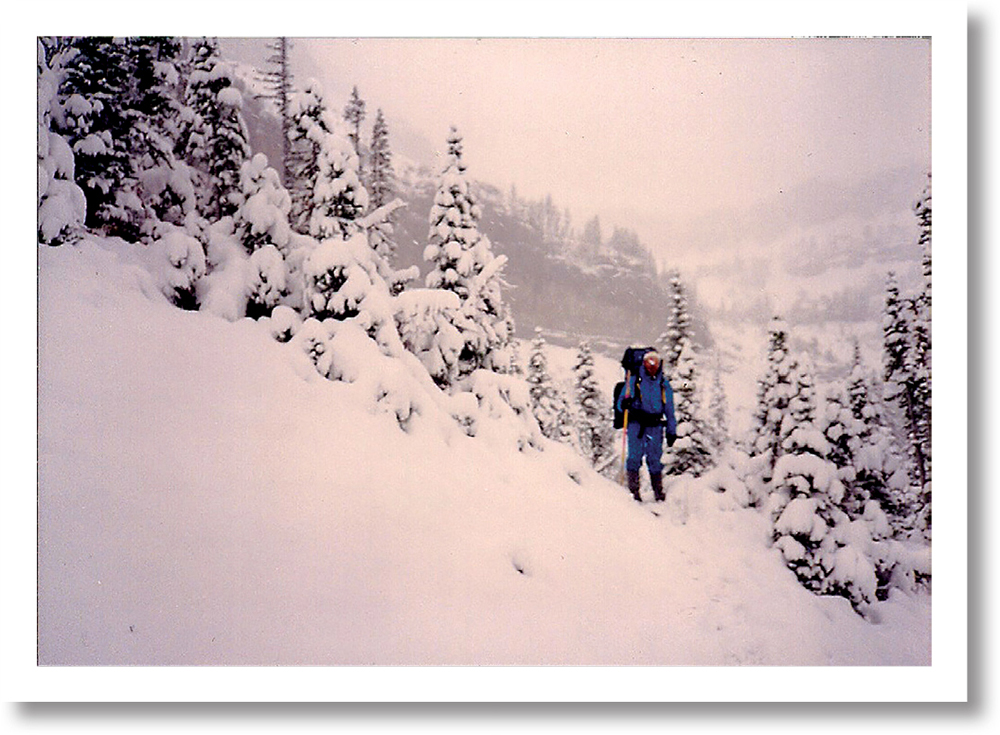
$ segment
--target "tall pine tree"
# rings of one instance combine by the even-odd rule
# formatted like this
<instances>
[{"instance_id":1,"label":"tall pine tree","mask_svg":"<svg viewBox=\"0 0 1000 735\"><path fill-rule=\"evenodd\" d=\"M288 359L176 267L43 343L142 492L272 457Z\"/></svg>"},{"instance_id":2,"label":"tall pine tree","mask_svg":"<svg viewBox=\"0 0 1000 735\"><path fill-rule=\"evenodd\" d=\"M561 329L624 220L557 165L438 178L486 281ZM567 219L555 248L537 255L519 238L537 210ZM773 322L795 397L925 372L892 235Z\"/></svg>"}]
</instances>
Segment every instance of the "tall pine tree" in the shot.
<instances>
[{"instance_id":1,"label":"tall pine tree","mask_svg":"<svg viewBox=\"0 0 1000 735\"><path fill-rule=\"evenodd\" d=\"M382 109L378 109L372 132L371 147L366 175L363 179L370 196L369 209L374 211L390 203L394 197L396 184L389 139L389 132ZM382 257L391 262L395 254L396 246L393 236L393 223L391 213L387 219L374 227L369 232L370 244Z\"/></svg>"},{"instance_id":2,"label":"tall pine tree","mask_svg":"<svg viewBox=\"0 0 1000 735\"><path fill-rule=\"evenodd\" d=\"M290 133L292 125L290 102L293 92L293 76L290 63L291 41L285 37L279 37L267 45L271 53L266 60L269 67L261 76L266 92L258 97L273 100L280 119L282 142L282 159L278 168L283 185L289 187L289 167L291 159L291 140Z\"/></svg>"},{"instance_id":3,"label":"tall pine tree","mask_svg":"<svg viewBox=\"0 0 1000 735\"><path fill-rule=\"evenodd\" d=\"M886 398L895 404L902 419L904 435L909 454L912 480L924 493L929 493L930 471L930 377L923 359L918 321L918 310L914 301L902 298L894 274L890 273L887 280L883 330L884 374Z\"/></svg>"},{"instance_id":4,"label":"tall pine tree","mask_svg":"<svg viewBox=\"0 0 1000 735\"><path fill-rule=\"evenodd\" d=\"M448 138L448 162L441 176L429 218L430 228L423 258L433 265L426 278L427 287L454 291L461 300L464 321L474 323L475 329L462 329L465 341L461 359L461 374L467 374L480 367L502 372L510 360L504 353L513 335L513 322L509 308L503 301L501 271L507 259L503 256L494 256L489 238L479 231L478 223L482 213L465 175L466 167L462 159L463 143L458 131L453 127Z\"/></svg>"},{"instance_id":5,"label":"tall pine tree","mask_svg":"<svg viewBox=\"0 0 1000 735\"><path fill-rule=\"evenodd\" d=\"M795 388L793 384L796 366L795 361L789 350L787 326L777 316L770 324L766 374L758 381L757 405L750 437L749 455L763 459L763 480L768 481L772 476L776 462L784 452L783 442L786 437L785 420Z\"/></svg>"},{"instance_id":6,"label":"tall pine tree","mask_svg":"<svg viewBox=\"0 0 1000 735\"><path fill-rule=\"evenodd\" d=\"M319 175L319 155L326 136L333 134L336 128L336 121L326 105L321 89L315 81L308 81L302 91L292 96L288 106L290 111L288 178L286 186L291 198L290 224L295 231L301 234L309 234L315 188Z\"/></svg>"},{"instance_id":7,"label":"tall pine tree","mask_svg":"<svg viewBox=\"0 0 1000 735\"><path fill-rule=\"evenodd\" d=\"M678 272L674 271L670 276L669 285L669 297L667 327L663 334L659 337L658 342L664 362L664 368L668 375L672 375L678 364L681 352L685 344L693 341L693 337L686 293Z\"/></svg>"},{"instance_id":8,"label":"tall pine tree","mask_svg":"<svg viewBox=\"0 0 1000 735\"><path fill-rule=\"evenodd\" d=\"M242 95L235 85L232 69L220 59L217 40L205 38L195 42L192 47L191 70L186 89L186 103L193 114L185 140L185 153L189 162L203 175L199 195L199 209L210 222L235 214L240 202L240 169L250 156L248 133L242 112Z\"/></svg>"},{"instance_id":9,"label":"tall pine tree","mask_svg":"<svg viewBox=\"0 0 1000 735\"><path fill-rule=\"evenodd\" d=\"M720 459L728 446L730 441L728 411L728 404L721 378L721 366L716 361L710 393L707 420L708 425L707 429L711 448L716 461Z\"/></svg>"},{"instance_id":10,"label":"tall pine tree","mask_svg":"<svg viewBox=\"0 0 1000 735\"><path fill-rule=\"evenodd\" d=\"M348 137L354 149L356 156L361 157L361 124L366 117L366 104L359 94L357 86L353 86L352 95L344 110L343 114L344 120L348 123L349 127Z\"/></svg>"},{"instance_id":11,"label":"tall pine tree","mask_svg":"<svg viewBox=\"0 0 1000 735\"><path fill-rule=\"evenodd\" d=\"M124 104L130 90L132 65L125 40L106 37L79 37L68 42L72 50L65 62L60 94L62 100L60 117L55 120L55 131L68 141L74 154L76 183L81 187L86 199L86 228L114 235L135 237L136 181L129 149L129 116Z\"/></svg>"}]
</instances>

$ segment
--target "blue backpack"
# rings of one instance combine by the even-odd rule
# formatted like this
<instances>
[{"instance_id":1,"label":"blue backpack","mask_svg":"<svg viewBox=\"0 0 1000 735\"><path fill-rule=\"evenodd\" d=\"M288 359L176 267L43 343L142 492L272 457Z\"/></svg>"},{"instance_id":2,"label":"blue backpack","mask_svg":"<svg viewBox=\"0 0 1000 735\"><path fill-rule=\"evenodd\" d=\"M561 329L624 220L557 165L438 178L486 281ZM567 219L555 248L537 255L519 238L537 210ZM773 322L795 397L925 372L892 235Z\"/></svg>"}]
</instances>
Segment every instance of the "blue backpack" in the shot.
<instances>
[{"instance_id":1,"label":"blue backpack","mask_svg":"<svg viewBox=\"0 0 1000 735\"><path fill-rule=\"evenodd\" d=\"M630 347L625 350L621 363L625 373L625 380L618 382L615 386L613 394L613 407L614 413L613 426L616 430L624 427L624 413L618 410L618 399L631 375L636 375L641 367L644 356L655 348L649 347Z\"/></svg>"}]
</instances>

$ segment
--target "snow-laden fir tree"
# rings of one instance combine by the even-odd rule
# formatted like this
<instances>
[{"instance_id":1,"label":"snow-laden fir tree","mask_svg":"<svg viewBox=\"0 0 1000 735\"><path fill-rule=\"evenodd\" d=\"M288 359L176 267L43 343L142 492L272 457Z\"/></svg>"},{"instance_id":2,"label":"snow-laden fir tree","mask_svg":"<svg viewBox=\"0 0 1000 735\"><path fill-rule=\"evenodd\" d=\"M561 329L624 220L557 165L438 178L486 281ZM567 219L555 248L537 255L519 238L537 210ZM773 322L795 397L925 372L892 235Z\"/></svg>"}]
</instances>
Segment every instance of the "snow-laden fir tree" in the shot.
<instances>
[{"instance_id":1,"label":"snow-laden fir tree","mask_svg":"<svg viewBox=\"0 0 1000 735\"><path fill-rule=\"evenodd\" d=\"M354 236L359 230L357 222L364 214L368 206L368 193L362 185L359 177L358 158L348 140L335 132L318 137L316 180L314 184L309 221L309 234L320 240L335 238L346 240Z\"/></svg>"},{"instance_id":2,"label":"snow-laden fir tree","mask_svg":"<svg viewBox=\"0 0 1000 735\"><path fill-rule=\"evenodd\" d=\"M250 156L247 127L243 118L243 97L236 85L233 68L220 59L217 40L205 38L195 41L191 47L191 70L185 93L185 101L192 114L184 140L184 152L190 164L200 172L199 211L211 222L234 214L239 205L240 169Z\"/></svg>"},{"instance_id":3,"label":"snow-laden fir tree","mask_svg":"<svg viewBox=\"0 0 1000 735\"><path fill-rule=\"evenodd\" d=\"M64 56L58 113L54 120L54 131L66 139L75 155L75 177L86 198L86 228L107 234L134 237L137 230L137 183L128 146L130 120L123 103L129 93L132 66L126 40L107 37L79 37L71 40Z\"/></svg>"},{"instance_id":4,"label":"snow-laden fir tree","mask_svg":"<svg viewBox=\"0 0 1000 735\"><path fill-rule=\"evenodd\" d=\"M921 196L914 206L920 229L919 244L922 250L922 282L920 290L913 300L914 324L914 346L910 370L915 377L915 397L920 415L915 432L922 447L921 455L925 464L925 481L922 487L921 512L926 518L926 527L930 528L932 457L931 430L932 410L932 232L932 206L931 177L929 173L927 183Z\"/></svg>"},{"instance_id":5,"label":"snow-laden fir tree","mask_svg":"<svg viewBox=\"0 0 1000 735\"><path fill-rule=\"evenodd\" d=\"M356 156L361 157L361 124L366 117L366 103L360 96L357 86L353 86L351 97L346 106L343 113L344 120L348 123L349 127L348 137L354 149Z\"/></svg>"},{"instance_id":6,"label":"snow-laden fir tree","mask_svg":"<svg viewBox=\"0 0 1000 735\"><path fill-rule=\"evenodd\" d=\"M282 187L277 171L269 166L265 156L259 153L241 166L238 208L234 216L234 234L249 255L265 245L273 245L283 252L287 251L291 234L288 218L291 204L288 192Z\"/></svg>"},{"instance_id":7,"label":"snow-laden fir tree","mask_svg":"<svg viewBox=\"0 0 1000 735\"><path fill-rule=\"evenodd\" d=\"M75 182L75 164L73 151L64 137L52 131L53 113L58 114L58 91L60 84L61 58L56 59L51 66L47 57L46 48L40 39L37 43L38 96L37 100L38 216L37 221L39 242L51 245L58 245L75 240L81 235L86 213L86 201L83 191Z\"/></svg>"},{"instance_id":8,"label":"snow-laden fir tree","mask_svg":"<svg viewBox=\"0 0 1000 735\"><path fill-rule=\"evenodd\" d=\"M395 192L395 175L392 164L392 155L389 140L389 131L381 107L377 112L372 132L372 137L366 176L363 180L369 192L369 209L374 211L388 204L393 200ZM396 251L396 244L393 237L393 224L391 215L382 222L369 230L370 243L377 253L391 263Z\"/></svg>"},{"instance_id":9,"label":"snow-laden fir tree","mask_svg":"<svg viewBox=\"0 0 1000 735\"><path fill-rule=\"evenodd\" d=\"M699 399L697 356L690 340L684 340L670 381L674 398L674 409L677 425L677 438L673 447L665 452L664 471L669 475L691 474L698 477L711 466L713 453L709 432Z\"/></svg>"},{"instance_id":10,"label":"snow-laden fir tree","mask_svg":"<svg viewBox=\"0 0 1000 735\"><path fill-rule=\"evenodd\" d=\"M182 226L195 214L198 204L195 185L195 173L184 158L176 155L177 145L184 132L183 122L191 114L180 97L184 82L180 76L184 63L181 43L175 39L156 37L129 38L128 45L134 66L131 89L125 104L128 110L129 126L128 144L133 168L138 184L137 194L141 204L134 209L139 215L138 227L145 242L160 232L159 223Z\"/></svg>"},{"instance_id":11,"label":"snow-laden fir tree","mask_svg":"<svg viewBox=\"0 0 1000 735\"><path fill-rule=\"evenodd\" d=\"M263 85L267 91L258 98L271 99L277 110L280 122L282 141L282 157L278 167L283 185L289 186L289 166L291 155L290 147L291 143L290 132L292 124L290 106L290 100L293 94L293 76L290 63L291 40L280 36L267 45L271 53L266 60L269 68L261 74Z\"/></svg>"},{"instance_id":12,"label":"snow-laden fir tree","mask_svg":"<svg viewBox=\"0 0 1000 735\"><path fill-rule=\"evenodd\" d=\"M674 271L670 276L669 285L669 297L667 326L664 332L658 339L658 343L668 377L672 376L678 364L680 356L685 344L694 340L691 325L686 292L678 272Z\"/></svg>"},{"instance_id":13,"label":"snow-laden fir tree","mask_svg":"<svg viewBox=\"0 0 1000 735\"><path fill-rule=\"evenodd\" d=\"M479 231L478 223L482 213L465 175L466 167L462 159L462 138L453 126L448 139L448 162L441 176L429 217L430 230L423 258L433 265L426 279L427 287L452 291L459 296L464 317L475 325L474 329L463 329L465 344L461 359L461 374L467 374L479 368L504 371L510 359L504 353L513 333L513 322L509 309L502 299L502 269L506 261L505 256L494 256L489 238Z\"/></svg>"},{"instance_id":14,"label":"snow-laden fir tree","mask_svg":"<svg viewBox=\"0 0 1000 735\"><path fill-rule=\"evenodd\" d=\"M787 328L783 320L776 317L771 323L768 336L767 367L765 375L758 380L757 395L757 405L749 440L748 452L750 456L759 459L761 478L767 482L772 476L776 463L785 450L783 445L786 435L785 417L795 390L793 383L795 366L795 360L789 350Z\"/></svg>"},{"instance_id":15,"label":"snow-laden fir tree","mask_svg":"<svg viewBox=\"0 0 1000 735\"><path fill-rule=\"evenodd\" d=\"M286 185L291 198L290 224L295 231L304 234L309 234L310 217L312 213L314 192L319 170L319 152L326 136L333 134L336 129L337 121L325 103L319 83L309 79L300 93L292 95L289 103L290 126L288 135L289 139L288 178Z\"/></svg>"},{"instance_id":16,"label":"snow-laden fir tree","mask_svg":"<svg viewBox=\"0 0 1000 735\"><path fill-rule=\"evenodd\" d=\"M717 360L713 374L713 378L709 395L709 402L706 421L710 447L717 463L729 445L730 439L728 412L728 403L721 377L721 368Z\"/></svg>"},{"instance_id":17,"label":"snow-laden fir tree","mask_svg":"<svg viewBox=\"0 0 1000 735\"><path fill-rule=\"evenodd\" d=\"M576 424L578 433L580 450L584 457L596 468L614 453L614 435L609 408L610 402L601 391L596 378L593 354L589 342L583 341L578 347L573 368L577 414Z\"/></svg>"},{"instance_id":18,"label":"snow-laden fir tree","mask_svg":"<svg viewBox=\"0 0 1000 735\"><path fill-rule=\"evenodd\" d=\"M851 500L843 506L853 520L859 517L867 503L874 500L884 512L896 533L912 527L911 508L913 504L907 496L909 488L905 465L901 460L888 419L885 415L879 387L874 375L864 366L859 348L856 347L851 371L847 383L847 404L853 423L847 423L847 450L851 471L844 481L847 489L845 497Z\"/></svg>"},{"instance_id":19,"label":"snow-laden fir tree","mask_svg":"<svg viewBox=\"0 0 1000 735\"><path fill-rule=\"evenodd\" d=\"M529 393L532 412L544 437L569 444L573 443L572 417L567 401L554 382L548 368L548 361L545 351L546 343L540 329L536 327L536 336L532 342L526 377L529 387Z\"/></svg>"},{"instance_id":20,"label":"snow-laden fir tree","mask_svg":"<svg viewBox=\"0 0 1000 735\"><path fill-rule=\"evenodd\" d=\"M855 529L849 534L849 519L839 506L843 499L844 490L835 465L828 458L831 446L816 425L817 415L815 392L811 371L803 365L795 369L792 381L793 389L784 419L786 437L783 442L783 453L775 465L768 506L773 523L772 539L803 586L819 594L834 594L847 597L857 609L875 601L877 582L875 564L864 554L871 541Z\"/></svg>"},{"instance_id":21,"label":"snow-laden fir tree","mask_svg":"<svg viewBox=\"0 0 1000 735\"><path fill-rule=\"evenodd\" d=\"M921 345L918 310L915 301L902 298L894 274L890 273L887 279L885 309L883 316L884 385L886 399L894 403L901 418L904 436L910 460L911 480L919 487L928 510L927 522L929 527L930 440L931 436L930 375L923 361L926 355Z\"/></svg>"}]
</instances>

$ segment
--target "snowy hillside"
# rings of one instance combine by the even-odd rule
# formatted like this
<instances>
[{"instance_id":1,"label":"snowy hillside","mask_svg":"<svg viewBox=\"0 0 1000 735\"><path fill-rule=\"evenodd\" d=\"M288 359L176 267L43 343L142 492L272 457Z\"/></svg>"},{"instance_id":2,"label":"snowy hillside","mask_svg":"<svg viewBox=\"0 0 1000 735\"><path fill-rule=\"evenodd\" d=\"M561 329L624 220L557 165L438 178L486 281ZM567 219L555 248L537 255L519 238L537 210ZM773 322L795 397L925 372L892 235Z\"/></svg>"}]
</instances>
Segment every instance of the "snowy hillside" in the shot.
<instances>
[{"instance_id":1,"label":"snowy hillside","mask_svg":"<svg viewBox=\"0 0 1000 735\"><path fill-rule=\"evenodd\" d=\"M631 500L625 490L595 474L568 448L542 439L485 390L450 397L373 350L358 349L338 381L322 379L296 344L275 342L265 321L231 321L175 308L114 242L87 238L79 245L38 249L39 267L39 659L42 664L656 664L930 665L931 598L893 590L866 621L842 597L819 597L802 588L768 540L768 520L707 481L675 480L660 518ZM552 358L555 371L565 370L566 352ZM614 374L615 364L600 363L602 376Z\"/></svg>"}]
</instances>

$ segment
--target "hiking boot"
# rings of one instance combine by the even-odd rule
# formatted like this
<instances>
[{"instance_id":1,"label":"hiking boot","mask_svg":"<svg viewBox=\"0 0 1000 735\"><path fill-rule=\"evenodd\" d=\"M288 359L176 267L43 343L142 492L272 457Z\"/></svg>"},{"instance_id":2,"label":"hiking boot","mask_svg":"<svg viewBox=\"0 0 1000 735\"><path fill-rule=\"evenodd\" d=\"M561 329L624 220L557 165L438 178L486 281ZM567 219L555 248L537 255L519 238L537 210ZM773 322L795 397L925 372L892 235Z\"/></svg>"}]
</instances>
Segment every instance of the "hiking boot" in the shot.
<instances>
[{"instance_id":1,"label":"hiking boot","mask_svg":"<svg viewBox=\"0 0 1000 735\"><path fill-rule=\"evenodd\" d=\"M655 502L661 502L665 501L665 495L663 490L662 473L651 473L650 476L651 483L654 495Z\"/></svg>"},{"instance_id":2,"label":"hiking boot","mask_svg":"<svg viewBox=\"0 0 1000 735\"><path fill-rule=\"evenodd\" d=\"M628 488L634 499L639 502L642 502L640 492L640 476L639 472L634 472L628 471L626 474Z\"/></svg>"}]
</instances>

